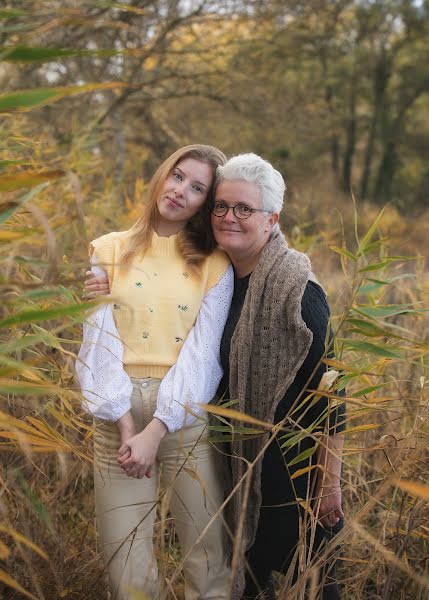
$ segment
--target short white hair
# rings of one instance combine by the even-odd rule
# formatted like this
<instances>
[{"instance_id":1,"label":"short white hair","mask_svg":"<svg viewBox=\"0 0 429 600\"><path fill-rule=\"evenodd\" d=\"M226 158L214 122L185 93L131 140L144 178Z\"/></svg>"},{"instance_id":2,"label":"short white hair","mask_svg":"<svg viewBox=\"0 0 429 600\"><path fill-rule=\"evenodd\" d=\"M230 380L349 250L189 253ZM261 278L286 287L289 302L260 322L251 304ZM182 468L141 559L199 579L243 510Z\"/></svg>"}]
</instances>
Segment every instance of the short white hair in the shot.
<instances>
[{"instance_id":1,"label":"short white hair","mask_svg":"<svg viewBox=\"0 0 429 600\"><path fill-rule=\"evenodd\" d=\"M216 186L223 181L244 181L255 184L260 188L263 208L272 212L279 213L282 209L285 190L286 186L283 178L280 172L275 169L270 163L254 153L246 153L234 156L227 161L224 165L218 165L216 172Z\"/></svg>"}]
</instances>

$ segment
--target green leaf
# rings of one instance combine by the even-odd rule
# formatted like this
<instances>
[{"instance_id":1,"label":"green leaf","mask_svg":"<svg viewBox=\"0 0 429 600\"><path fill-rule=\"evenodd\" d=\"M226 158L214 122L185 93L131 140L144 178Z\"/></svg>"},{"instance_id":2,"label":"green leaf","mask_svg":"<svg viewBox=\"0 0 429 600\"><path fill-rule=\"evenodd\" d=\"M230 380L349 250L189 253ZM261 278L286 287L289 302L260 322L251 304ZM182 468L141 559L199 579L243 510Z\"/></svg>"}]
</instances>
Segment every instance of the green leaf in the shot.
<instances>
[{"instance_id":1,"label":"green leaf","mask_svg":"<svg viewBox=\"0 0 429 600\"><path fill-rule=\"evenodd\" d=\"M45 183L38 186L26 194L20 199L17 201L16 205L4 212L0 214L0 224L6 221L13 214L26 202L31 199L37 194L44 189L49 185L49 183Z\"/></svg>"},{"instance_id":2,"label":"green leaf","mask_svg":"<svg viewBox=\"0 0 429 600\"><path fill-rule=\"evenodd\" d=\"M334 245L329 247L330 249L331 250L341 255L350 259L355 262L357 261L357 257L350 252L344 247L343 248L339 248L339 247Z\"/></svg>"},{"instance_id":3,"label":"green leaf","mask_svg":"<svg viewBox=\"0 0 429 600\"><path fill-rule=\"evenodd\" d=\"M15 110L20 110L29 109L46 103L50 100L58 99L61 97L56 88L46 89L47 88L38 89L27 91L23 91L0 95L0 112L9 112Z\"/></svg>"},{"instance_id":4,"label":"green leaf","mask_svg":"<svg viewBox=\"0 0 429 600\"><path fill-rule=\"evenodd\" d=\"M353 392L353 396L356 397L367 395L373 392L378 390L388 384L385 382L383 383L367 387L359 390L355 392Z\"/></svg>"},{"instance_id":5,"label":"green leaf","mask_svg":"<svg viewBox=\"0 0 429 600\"><path fill-rule=\"evenodd\" d=\"M26 395L41 395L58 394L59 388L52 385L41 385L34 383L14 379L0 378L0 392L9 394Z\"/></svg>"},{"instance_id":6,"label":"green leaf","mask_svg":"<svg viewBox=\"0 0 429 600\"><path fill-rule=\"evenodd\" d=\"M339 341L343 341L346 348L350 350L360 351L360 352L372 354L386 358L404 358L404 353L401 349L397 349L393 350L386 347L386 345L381 346L373 343L356 340L342 339Z\"/></svg>"},{"instance_id":7,"label":"green leaf","mask_svg":"<svg viewBox=\"0 0 429 600\"><path fill-rule=\"evenodd\" d=\"M9 18L16 18L27 15L26 11L15 9L1 9L0 12L0 19Z\"/></svg>"},{"instance_id":8,"label":"green leaf","mask_svg":"<svg viewBox=\"0 0 429 600\"><path fill-rule=\"evenodd\" d=\"M360 294L369 295L373 294L379 291L383 286L383 284L379 284L373 283L375 284L370 284L363 286L358 289L358 293Z\"/></svg>"},{"instance_id":9,"label":"green leaf","mask_svg":"<svg viewBox=\"0 0 429 600\"><path fill-rule=\"evenodd\" d=\"M7 318L0 321L0 328L5 328L15 325L38 322L66 316L73 316L81 314L86 310L94 307L94 303L90 302L85 303L68 305L47 309L42 309L24 310L17 313L13 316Z\"/></svg>"},{"instance_id":10,"label":"green leaf","mask_svg":"<svg viewBox=\"0 0 429 600\"><path fill-rule=\"evenodd\" d=\"M386 242L388 238L384 237L385 238L380 238L377 240L367 245L363 251L362 249L357 252L357 256L359 257L364 256L370 253L374 250L379 248L381 246Z\"/></svg>"},{"instance_id":11,"label":"green leaf","mask_svg":"<svg viewBox=\"0 0 429 600\"><path fill-rule=\"evenodd\" d=\"M49 347L53 347L58 349L62 349L60 342L56 336L50 332L44 329L39 326L33 324L32 327L35 333L40 335L41 341L44 344Z\"/></svg>"},{"instance_id":12,"label":"green leaf","mask_svg":"<svg viewBox=\"0 0 429 600\"><path fill-rule=\"evenodd\" d=\"M0 47L0 60L11 62L33 62L37 61L41 62L46 61L52 61L58 58L70 57L79 53L79 51L71 49L36 47L15 46L13 47Z\"/></svg>"},{"instance_id":13,"label":"green leaf","mask_svg":"<svg viewBox=\"0 0 429 600\"><path fill-rule=\"evenodd\" d=\"M42 335L34 335L28 334L17 339L10 339L5 343L0 345L0 353L8 354L29 348L43 342L44 336Z\"/></svg>"},{"instance_id":14,"label":"green leaf","mask_svg":"<svg viewBox=\"0 0 429 600\"><path fill-rule=\"evenodd\" d=\"M35 28L35 24L33 23L15 23L17 24L12 24L0 26L0 33L7 33L18 32L27 31L31 30Z\"/></svg>"},{"instance_id":15,"label":"green leaf","mask_svg":"<svg viewBox=\"0 0 429 600\"><path fill-rule=\"evenodd\" d=\"M128 50L102 49L84 49L62 48L15 46L9 47L0 47L0 60L8 62L19 62L23 63L40 62L47 62L79 56L83 57L87 56L92 57L102 56L107 57L126 54Z\"/></svg>"},{"instance_id":16,"label":"green leaf","mask_svg":"<svg viewBox=\"0 0 429 600\"><path fill-rule=\"evenodd\" d=\"M32 90L21 90L16 92L0 95L0 112L9 112L30 110L59 100L65 97L106 89L114 89L120 87L125 87L126 84L119 82L106 82L104 83L92 83L79 86L40 88Z\"/></svg>"},{"instance_id":17,"label":"green leaf","mask_svg":"<svg viewBox=\"0 0 429 600\"><path fill-rule=\"evenodd\" d=\"M285 439L285 440L281 445L281 449L292 447L298 443L307 435L306 431L299 431L298 433L295 431L291 431L293 432L289 432L283 436L283 435L278 439L282 439L281 440Z\"/></svg>"},{"instance_id":18,"label":"green leaf","mask_svg":"<svg viewBox=\"0 0 429 600\"><path fill-rule=\"evenodd\" d=\"M423 309L416 309L410 308L414 305L410 303L408 304L395 304L389 305L367 306L352 307L351 311L374 319L406 314L415 315L420 315L427 311Z\"/></svg>"},{"instance_id":19,"label":"green leaf","mask_svg":"<svg viewBox=\"0 0 429 600\"><path fill-rule=\"evenodd\" d=\"M61 285L55 288L43 287L31 290L22 294L21 292L19 296L14 296L11 301L5 301L5 305L12 302L15 306L16 303L26 303L30 300L38 300L50 298L56 298L65 295L64 289L63 291Z\"/></svg>"},{"instance_id":20,"label":"green leaf","mask_svg":"<svg viewBox=\"0 0 429 600\"><path fill-rule=\"evenodd\" d=\"M386 330L372 322L365 321L360 319L347 319L347 321L351 327L350 332L357 333L369 337L382 337L390 335Z\"/></svg>"},{"instance_id":21,"label":"green leaf","mask_svg":"<svg viewBox=\"0 0 429 600\"><path fill-rule=\"evenodd\" d=\"M2 170L6 167L13 165L25 165L30 163L20 160L4 159L6 160L0 160L0 170Z\"/></svg>"},{"instance_id":22,"label":"green leaf","mask_svg":"<svg viewBox=\"0 0 429 600\"><path fill-rule=\"evenodd\" d=\"M24 477L20 474L17 478L22 489L29 502L32 509L35 514L40 520L48 529L50 533L54 534L54 528L48 511L40 499L30 487Z\"/></svg>"},{"instance_id":23,"label":"green leaf","mask_svg":"<svg viewBox=\"0 0 429 600\"><path fill-rule=\"evenodd\" d=\"M372 238L377 229L385 208L383 208L377 216L374 222L360 242L359 245L359 250L358 255L364 255L369 249L369 245Z\"/></svg>"},{"instance_id":24,"label":"green leaf","mask_svg":"<svg viewBox=\"0 0 429 600\"><path fill-rule=\"evenodd\" d=\"M392 262L392 261L393 260L389 259L382 262L374 264L368 265L362 268L357 272L361 273L379 270L383 268Z\"/></svg>"},{"instance_id":25,"label":"green leaf","mask_svg":"<svg viewBox=\"0 0 429 600\"><path fill-rule=\"evenodd\" d=\"M317 448L316 444L315 446L312 447L305 450L289 462L287 464L288 467L292 466L301 462L307 459L312 456L315 452Z\"/></svg>"}]
</instances>

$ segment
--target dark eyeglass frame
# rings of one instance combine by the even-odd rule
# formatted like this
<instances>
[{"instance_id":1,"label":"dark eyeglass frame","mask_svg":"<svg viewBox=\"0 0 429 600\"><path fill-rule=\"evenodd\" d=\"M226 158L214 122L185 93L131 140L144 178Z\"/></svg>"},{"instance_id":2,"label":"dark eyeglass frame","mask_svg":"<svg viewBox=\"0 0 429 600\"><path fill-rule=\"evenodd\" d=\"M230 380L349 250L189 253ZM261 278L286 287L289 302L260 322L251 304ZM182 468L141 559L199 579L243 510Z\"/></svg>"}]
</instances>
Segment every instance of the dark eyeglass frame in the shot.
<instances>
[{"instance_id":1,"label":"dark eyeglass frame","mask_svg":"<svg viewBox=\"0 0 429 600\"><path fill-rule=\"evenodd\" d=\"M223 202L214 202L213 206L211 211L213 215L220 218L225 216L231 208L234 215L237 219L242 220L248 219L252 216L254 212L264 212L271 213L272 211L268 209L257 209L249 206L243 203L238 203L234 206L230 206ZM246 216L238 215L235 208L239 206L244 206L249 209L249 214ZM226 209L222 214L216 214L215 210L216 208L216 204L224 204Z\"/></svg>"}]
</instances>

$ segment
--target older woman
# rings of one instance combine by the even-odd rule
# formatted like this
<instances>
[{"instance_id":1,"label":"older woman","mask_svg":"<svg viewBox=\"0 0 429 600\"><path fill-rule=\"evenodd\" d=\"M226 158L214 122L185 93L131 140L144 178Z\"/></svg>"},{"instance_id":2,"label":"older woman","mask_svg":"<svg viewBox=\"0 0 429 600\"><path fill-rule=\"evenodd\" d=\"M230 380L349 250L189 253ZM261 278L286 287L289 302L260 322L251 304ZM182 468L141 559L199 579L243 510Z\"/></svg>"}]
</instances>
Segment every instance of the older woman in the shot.
<instances>
[{"instance_id":1,"label":"older woman","mask_svg":"<svg viewBox=\"0 0 429 600\"><path fill-rule=\"evenodd\" d=\"M313 277L307 256L288 247L278 225L285 187L281 174L256 154L246 154L233 157L217 170L217 188L212 214L212 225L216 241L228 253L235 271L235 290L221 345L221 359L225 374L219 391L224 398L238 399L239 410L268 423L282 422L283 428L268 445L268 434L233 440L230 447L230 464L233 488L237 487L232 502L232 517L236 543L233 559L234 578L231 598L275 598L271 571L288 572L292 581L306 568L331 536L342 526L340 476L341 464L343 405L330 412L327 398L309 394L308 390L316 390L326 368L321 361L326 355L329 336L329 310L324 292ZM332 560L324 560L319 585L323 600L340 598L339 590L334 578ZM315 507L319 523L311 525L310 512L303 509L304 504ZM313 465L320 465L314 478Z\"/></svg>"}]
</instances>

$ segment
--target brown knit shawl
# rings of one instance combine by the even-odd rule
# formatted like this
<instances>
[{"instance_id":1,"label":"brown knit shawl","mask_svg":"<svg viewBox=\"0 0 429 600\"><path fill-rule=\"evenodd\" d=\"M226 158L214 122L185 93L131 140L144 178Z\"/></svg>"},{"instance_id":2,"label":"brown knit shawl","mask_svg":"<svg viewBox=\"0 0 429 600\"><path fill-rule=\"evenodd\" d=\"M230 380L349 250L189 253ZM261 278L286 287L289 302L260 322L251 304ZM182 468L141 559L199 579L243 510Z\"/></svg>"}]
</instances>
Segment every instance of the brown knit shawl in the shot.
<instances>
[{"instance_id":1,"label":"brown knit shawl","mask_svg":"<svg viewBox=\"0 0 429 600\"><path fill-rule=\"evenodd\" d=\"M313 336L301 317L301 301L308 280L311 275L310 263L307 256L290 248L278 227L262 252L258 265L251 275L242 311L231 342L229 391L230 397L239 401L239 410L266 422L273 422L277 406L292 383L310 348ZM261 476L262 460L258 459L254 466L241 535L237 528L243 509L245 485L241 486L233 496L231 511L236 533L235 543L241 543L238 565L233 574L231 600L240 600L243 592L245 579L244 554L253 544L258 524L261 501ZM231 447L232 485L236 485L248 468L246 462L253 463L268 438L269 433L246 440L234 440Z\"/></svg>"}]
</instances>

